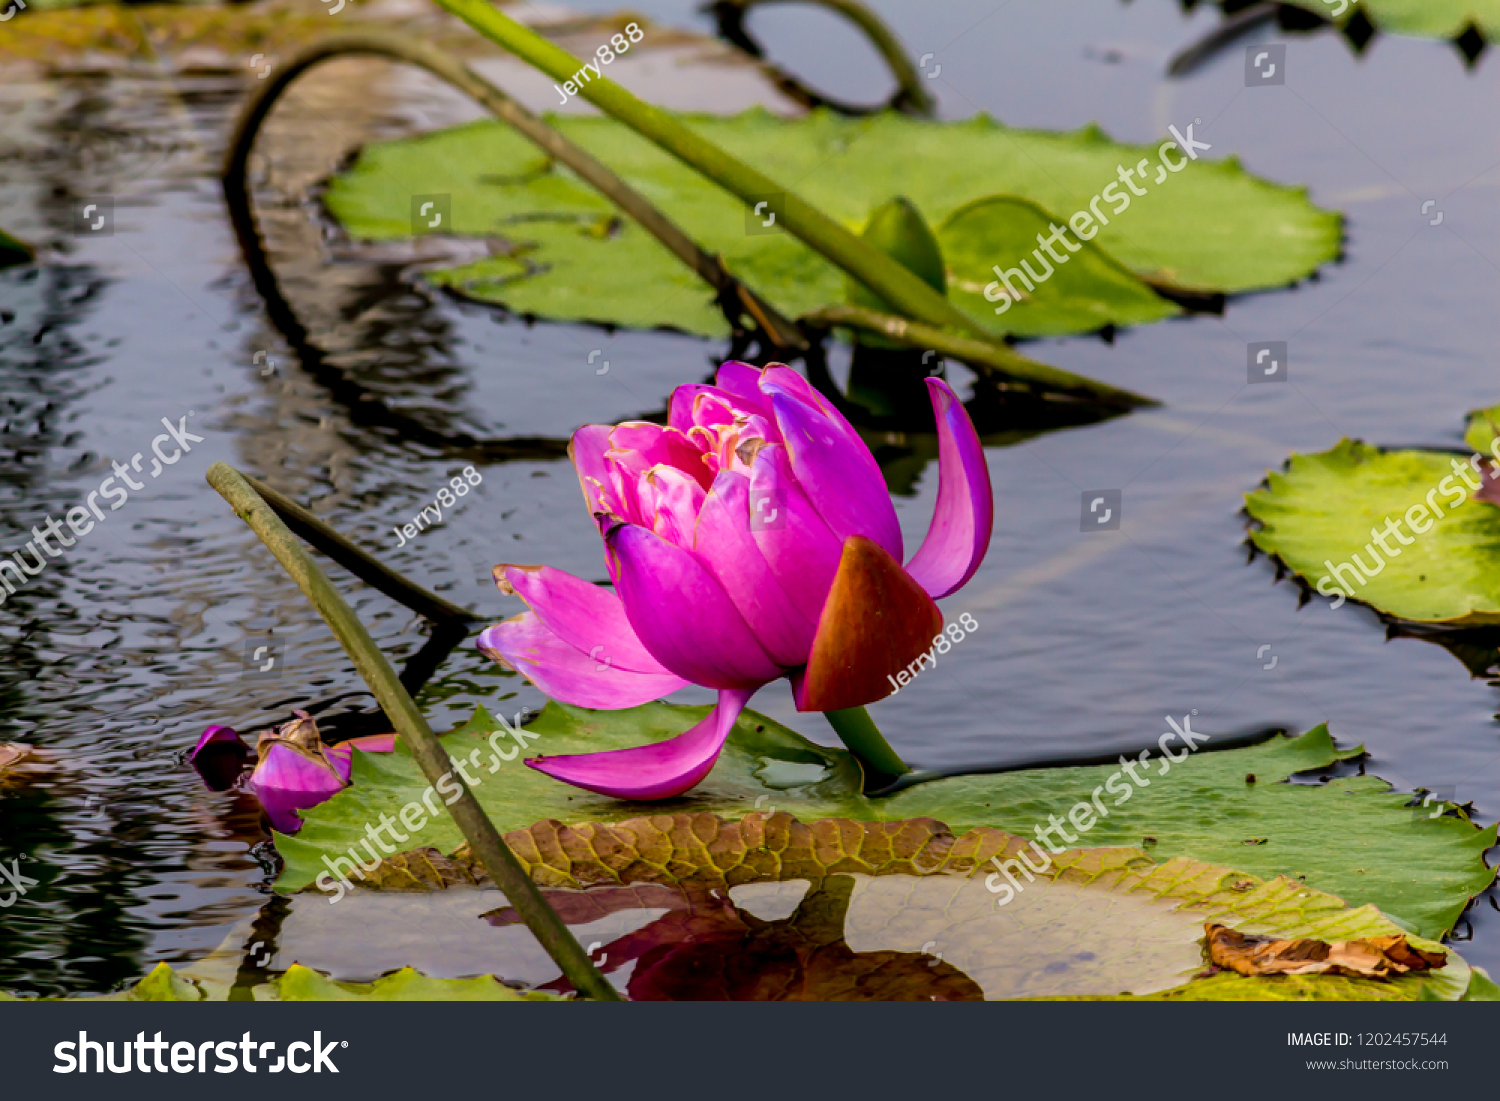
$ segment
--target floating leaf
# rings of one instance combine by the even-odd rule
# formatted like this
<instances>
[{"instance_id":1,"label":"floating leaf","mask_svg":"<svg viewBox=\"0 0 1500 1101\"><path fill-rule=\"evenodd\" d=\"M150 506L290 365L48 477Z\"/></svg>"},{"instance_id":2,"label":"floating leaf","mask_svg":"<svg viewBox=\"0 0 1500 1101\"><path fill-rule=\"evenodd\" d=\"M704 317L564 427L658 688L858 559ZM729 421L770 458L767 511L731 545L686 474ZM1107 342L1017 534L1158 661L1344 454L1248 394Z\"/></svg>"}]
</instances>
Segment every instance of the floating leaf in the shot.
<instances>
[{"instance_id":1,"label":"floating leaf","mask_svg":"<svg viewBox=\"0 0 1500 1101\"><path fill-rule=\"evenodd\" d=\"M285 1001L541 1001L552 1000L547 994L519 991L500 982L490 975L463 979L434 979L408 967L368 983L336 982L309 968L293 963L289 969L274 982L276 1000Z\"/></svg>"},{"instance_id":2,"label":"floating leaf","mask_svg":"<svg viewBox=\"0 0 1500 1101\"><path fill-rule=\"evenodd\" d=\"M706 286L634 223L620 218L612 204L499 122L481 122L427 136L372 144L328 189L324 201L356 239L382 240L413 235L412 196L439 193L451 196L451 233L503 240L500 255L432 274L433 279L516 311L564 320L588 320L640 327L668 326L713 337L728 331ZM888 200L903 194L936 226L977 199L998 194L1022 197L1063 219L1085 209L1107 186L1120 189L1119 166L1158 165L1157 147L1116 144L1094 126L1068 134L1012 130L984 116L953 124L886 113L851 120L823 110L790 121L756 108L731 117L685 116L683 120L704 137L777 180L793 181L799 195L856 231ZM1136 275L1207 291L1234 292L1285 285L1304 277L1339 252L1340 217L1310 205L1305 192L1255 179L1231 160L1189 162L1181 172L1147 184L1122 210L1100 229L1083 267L1068 282L1094 304L1079 311L1012 310L997 319L992 304L970 294L961 302L977 323L993 332L1059 333L1095 329L1112 318L1123 325L1172 312L1140 286L1129 291L1105 251ZM602 160L711 252L721 253L731 270L791 317L844 300L844 273L781 231L752 232L744 205L621 124L601 116L549 117L565 135ZM1032 207L1022 254L965 255L950 275L971 284L994 263L1013 268L1036 247ZM962 223L1008 247L1019 232L989 222L1016 211L1001 204L970 212ZM957 242L939 231L944 251Z\"/></svg>"},{"instance_id":3,"label":"floating leaf","mask_svg":"<svg viewBox=\"0 0 1500 1101\"><path fill-rule=\"evenodd\" d=\"M1473 25L1488 39L1500 34L1500 4L1493 0L1358 0L1341 9L1335 0L1285 0L1287 2L1342 24L1361 12L1376 28L1390 33L1446 39L1457 38Z\"/></svg>"},{"instance_id":4,"label":"floating leaf","mask_svg":"<svg viewBox=\"0 0 1500 1101\"><path fill-rule=\"evenodd\" d=\"M1254 747L1194 754L1174 763L1157 758L1136 768L1149 787L1137 786L1116 765L1029 770L991 775L960 776L913 786L880 802L888 817L933 816L960 830L987 823L1031 836L1055 816L1068 832L1055 843L1069 845L1068 835L1081 836L1094 845L1140 845L1150 836L1152 856L1183 855L1268 876L1286 874L1355 903L1371 902L1429 938L1447 933L1470 901L1495 879L1482 854L1495 843L1496 827L1477 829L1465 819L1446 814L1418 814L1380 778L1344 777L1323 785L1281 783L1292 774L1323 768L1362 751L1336 749L1324 724L1297 738L1275 737ZM1071 815L1087 823L1096 793L1110 814L1080 835Z\"/></svg>"},{"instance_id":5,"label":"floating leaf","mask_svg":"<svg viewBox=\"0 0 1500 1101\"><path fill-rule=\"evenodd\" d=\"M1105 798L1109 813L1081 837L1090 845L1139 845L1152 836L1154 857L1184 856L1246 870L1260 876L1290 875L1356 904L1373 903L1426 936L1441 936L1494 877L1482 855L1495 841L1496 827L1479 830L1460 816L1416 814L1377 777L1350 777L1322 786L1280 783L1293 773L1328 767L1360 750L1339 751L1322 726L1298 738L1275 737L1252 747L1193 754L1175 764L1156 759L1138 767L1151 782L1118 806L1120 780ZM763 716L745 711L709 777L685 796L660 805L664 813L708 811L731 818L756 810L784 809L804 820L843 816L866 821L934 818L956 832L989 825L1026 834L1093 798L1119 769L1114 766L1041 769L937 779L880 798L862 796L860 767L846 751L816 745ZM456 852L463 840L447 815L403 831L386 853L367 843L366 826L399 819L404 806L420 802L428 786L408 753L356 755L352 786L308 814L297 837L276 836L286 866L277 888L298 891L335 866L353 881L351 855L366 864L402 849L434 848L438 857ZM482 708L463 729L443 738L449 753L481 780L474 792L499 830L515 830L540 820L618 822L641 814L641 805L568 788L512 760L490 777L491 741L475 736L500 727ZM707 708L656 704L621 712L593 712L552 703L526 729L529 753L572 753L654 742L683 732L707 713ZM404 887L459 874L432 861L432 867L402 869ZM505 734L494 744L505 750L512 740Z\"/></svg>"},{"instance_id":6,"label":"floating leaf","mask_svg":"<svg viewBox=\"0 0 1500 1101\"><path fill-rule=\"evenodd\" d=\"M1349 911L1340 900L1282 876L1268 880L1179 857L1158 864L1136 848L1069 850L1043 861L1028 852L1034 876L1015 860L1026 849L1021 838L983 827L956 838L938 822L920 819L896 822L814 821L754 812L735 823L710 814L657 814L613 824L544 822L507 834L507 841L566 922L584 926L612 914L640 912L641 924L598 949L596 956L606 974L632 964L627 991L636 999L956 999L1155 994L1188 985L1204 966L1204 921L1282 937L1344 941L1403 937L1402 931L1370 905ZM1472 972L1455 954L1413 937L1414 948L1433 954L1433 974L1340 985L1341 996L1385 996L1458 998L1470 986ZM769 884L806 882L797 906L783 917L763 917ZM1222 997L1276 997L1280 978L1215 991ZM999 862L1012 869L1018 889L1003 899ZM495 925L518 924L515 912L506 908L489 915ZM455 857L485 880L466 852Z\"/></svg>"},{"instance_id":7,"label":"floating leaf","mask_svg":"<svg viewBox=\"0 0 1500 1101\"><path fill-rule=\"evenodd\" d=\"M1477 484L1478 476L1455 454L1409 450L1385 451L1346 438L1328 452L1292 455L1284 473L1270 472L1266 488L1246 495L1247 511L1261 526L1251 534L1256 547L1275 556L1326 597L1339 594L1335 566L1357 599L1397 619L1462 627L1500 623L1500 508L1473 500L1458 467ZM1384 532L1387 520L1398 523L1405 539L1384 535L1394 554L1384 554L1372 536L1372 528Z\"/></svg>"},{"instance_id":8,"label":"floating leaf","mask_svg":"<svg viewBox=\"0 0 1500 1101\"><path fill-rule=\"evenodd\" d=\"M766 718L746 710L736 723L710 777L670 806L736 814L786 803L805 815L858 814L863 810L860 767L846 751L820 747ZM350 787L331 800L304 813L304 827L295 838L277 834L276 845L287 863L278 886L284 890L301 890L327 869L324 859L345 858L352 846L366 864L383 854L377 845L372 858L365 846L365 823L379 824L384 814L398 821L403 807L415 801L420 806L427 784L410 753L400 745L393 754L377 756L355 754ZM518 758L520 747L482 707L470 722L442 739L451 758L467 761L479 801L499 830L514 829L548 817L575 821L621 819L637 814L639 805L573 788L525 766ZM523 729L526 757L599 751L660 741L686 731L710 710L657 703L609 713L551 703ZM437 797L431 798L441 812L418 829L399 825L401 848L432 847L449 854L464 840Z\"/></svg>"},{"instance_id":9,"label":"floating leaf","mask_svg":"<svg viewBox=\"0 0 1500 1101\"><path fill-rule=\"evenodd\" d=\"M1026 290L1027 269L1017 267L1024 259L1034 275L1046 270L1032 252L1062 221L1029 200L1000 195L973 201L951 214L937 233L948 267L954 274L948 295L959 307L993 331L1028 336L1099 329L1107 325L1148 324L1180 313L1180 309L1155 293L1122 264L1092 242L1083 242L1077 254L1054 242L1052 251L1068 259L1065 264L1048 261L1055 271L1051 278ZM1020 301L986 298L985 287L995 285L991 294L999 294L994 265L1012 273L1010 286L1021 293ZM1007 300L1012 302L998 317L993 311Z\"/></svg>"}]
</instances>

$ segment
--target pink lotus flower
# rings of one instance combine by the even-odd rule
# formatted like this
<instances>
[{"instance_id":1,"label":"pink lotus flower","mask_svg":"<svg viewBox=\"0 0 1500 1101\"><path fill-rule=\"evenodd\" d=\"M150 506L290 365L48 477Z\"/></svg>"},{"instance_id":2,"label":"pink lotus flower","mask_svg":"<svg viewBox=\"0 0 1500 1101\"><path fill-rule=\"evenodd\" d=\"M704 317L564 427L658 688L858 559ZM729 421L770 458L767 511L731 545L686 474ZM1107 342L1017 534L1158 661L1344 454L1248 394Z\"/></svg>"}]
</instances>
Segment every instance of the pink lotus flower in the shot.
<instances>
[{"instance_id":1,"label":"pink lotus flower","mask_svg":"<svg viewBox=\"0 0 1500 1101\"><path fill-rule=\"evenodd\" d=\"M301 819L295 812L318 805L348 786L355 747L367 752L392 752L395 738L394 733L355 738L330 747L323 744L315 722L307 712L296 711L296 719L259 736L256 746L258 761L245 786L260 802L276 831L291 835L301 829ZM208 726L188 757L216 790L223 790L230 783L215 783L214 758L224 753L237 754L235 769L248 751L238 733L225 725Z\"/></svg>"},{"instance_id":2,"label":"pink lotus flower","mask_svg":"<svg viewBox=\"0 0 1500 1101\"><path fill-rule=\"evenodd\" d=\"M886 485L872 454L846 419L791 367L722 365L715 385L682 385L671 396L667 426L641 422L584 426L573 436L569 451L603 540L614 593L549 566L500 565L494 571L501 588L521 597L532 610L482 631L478 646L562 702L591 708L628 709L695 683L719 690L718 706L690 731L662 743L614 751L527 760L528 765L571 784L618 798L649 800L679 795L707 776L741 710L760 685L789 676L798 710L834 712L860 707L892 693L892 677L930 647L943 622L935 602L968 582L989 546L993 507L989 477L978 436L954 392L940 379L927 379L939 434L939 488L934 519L924 543L903 569L902 536Z\"/></svg>"}]
</instances>

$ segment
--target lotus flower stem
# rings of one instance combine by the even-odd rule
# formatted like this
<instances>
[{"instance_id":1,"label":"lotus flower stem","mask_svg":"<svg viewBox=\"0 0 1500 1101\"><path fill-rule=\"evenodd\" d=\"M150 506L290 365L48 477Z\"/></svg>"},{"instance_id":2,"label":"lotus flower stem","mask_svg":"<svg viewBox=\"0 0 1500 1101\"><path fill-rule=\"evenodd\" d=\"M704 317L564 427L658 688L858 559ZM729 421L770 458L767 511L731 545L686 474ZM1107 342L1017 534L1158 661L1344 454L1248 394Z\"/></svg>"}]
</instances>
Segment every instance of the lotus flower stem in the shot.
<instances>
[{"instance_id":1,"label":"lotus flower stem","mask_svg":"<svg viewBox=\"0 0 1500 1101\"><path fill-rule=\"evenodd\" d=\"M938 327L950 328L982 340L984 334L951 302L916 275L783 186L714 145L665 112L639 98L604 76L588 80L577 94L750 205L774 195L785 196L776 218L791 234L868 287L897 310ZM583 65L579 60L483 0L435 0L443 7L507 50L559 81L568 81Z\"/></svg>"},{"instance_id":2,"label":"lotus flower stem","mask_svg":"<svg viewBox=\"0 0 1500 1101\"><path fill-rule=\"evenodd\" d=\"M606 166L514 100L502 90L442 50L420 40L391 31L371 29L333 35L308 46L280 64L255 88L237 122L223 172L225 187L236 189L243 197L245 171L257 131L278 98L299 75L325 60L352 55L374 55L418 66L459 89L603 194L715 289L734 323L741 309L750 314L770 339L785 349L805 350L808 343L796 326L732 275L717 256L706 251L665 215Z\"/></svg>"},{"instance_id":3,"label":"lotus flower stem","mask_svg":"<svg viewBox=\"0 0 1500 1101\"><path fill-rule=\"evenodd\" d=\"M547 902L478 803L471 789L458 778L449 756L357 616L279 516L241 473L223 462L213 463L206 479L267 546L329 626L416 759L429 783L452 781L461 787L461 795L448 809L462 833L495 882L560 969L582 995L599 1000L619 1000L619 996L595 966L575 937Z\"/></svg>"},{"instance_id":4,"label":"lotus flower stem","mask_svg":"<svg viewBox=\"0 0 1500 1101\"><path fill-rule=\"evenodd\" d=\"M1121 408L1153 406L1159 403L1154 399L1066 372L1027 358L1003 343L965 338L917 321L852 305L834 305L821 308L800 318L798 322L810 330L843 327L880 334L913 348L930 349L968 364L987 377L1000 377L1032 382L1049 391L1066 394Z\"/></svg>"},{"instance_id":5,"label":"lotus flower stem","mask_svg":"<svg viewBox=\"0 0 1500 1101\"><path fill-rule=\"evenodd\" d=\"M869 771L873 770L889 780L913 771L889 744L864 707L859 707L824 712L825 717L847 747ZM867 777L866 789L885 786L885 782L872 784L868 780L879 778Z\"/></svg>"},{"instance_id":6,"label":"lotus flower stem","mask_svg":"<svg viewBox=\"0 0 1500 1101\"><path fill-rule=\"evenodd\" d=\"M360 579L392 599L437 623L472 622L481 617L425 589L383 564L301 505L249 475L241 475L249 486L263 499L292 532Z\"/></svg>"}]
</instances>

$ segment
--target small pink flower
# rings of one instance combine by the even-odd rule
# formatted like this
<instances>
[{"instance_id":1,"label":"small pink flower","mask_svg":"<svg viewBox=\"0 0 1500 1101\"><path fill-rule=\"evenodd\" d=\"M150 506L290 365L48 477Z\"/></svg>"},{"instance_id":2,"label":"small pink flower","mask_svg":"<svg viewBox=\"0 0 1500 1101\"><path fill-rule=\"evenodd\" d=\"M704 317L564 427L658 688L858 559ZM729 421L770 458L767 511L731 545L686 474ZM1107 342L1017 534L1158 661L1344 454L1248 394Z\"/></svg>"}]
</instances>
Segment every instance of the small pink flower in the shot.
<instances>
[{"instance_id":1,"label":"small pink flower","mask_svg":"<svg viewBox=\"0 0 1500 1101\"><path fill-rule=\"evenodd\" d=\"M288 834L296 833L303 823L295 812L316 806L348 786L354 748L369 752L390 752L394 747L395 734L358 737L329 748L322 741L315 722L307 712L296 711L297 718L273 730L262 733L256 743L257 764L245 784L265 810L275 830ZM188 758L216 791L232 785L233 775L228 782L218 783L220 769L214 767L215 757L232 756L235 777L248 751L238 733L228 726L208 726Z\"/></svg>"}]
</instances>

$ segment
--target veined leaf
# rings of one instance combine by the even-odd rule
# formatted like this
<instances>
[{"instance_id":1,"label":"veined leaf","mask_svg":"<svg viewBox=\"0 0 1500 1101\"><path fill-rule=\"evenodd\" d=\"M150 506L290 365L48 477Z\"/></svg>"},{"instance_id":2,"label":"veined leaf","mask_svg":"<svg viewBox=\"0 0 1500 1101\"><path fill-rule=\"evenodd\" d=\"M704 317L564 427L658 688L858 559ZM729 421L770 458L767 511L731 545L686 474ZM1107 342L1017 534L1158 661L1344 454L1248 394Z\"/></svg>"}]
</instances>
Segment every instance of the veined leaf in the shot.
<instances>
[{"instance_id":1,"label":"veined leaf","mask_svg":"<svg viewBox=\"0 0 1500 1101\"><path fill-rule=\"evenodd\" d=\"M1436 38L1456 38L1472 25L1490 40L1500 33L1500 3L1495 0L1356 0L1342 9L1336 0L1287 0L1293 4L1339 23L1347 22L1358 11L1364 13L1377 29L1391 33Z\"/></svg>"},{"instance_id":2,"label":"veined leaf","mask_svg":"<svg viewBox=\"0 0 1500 1101\"><path fill-rule=\"evenodd\" d=\"M1349 777L1324 786L1281 783L1291 774L1324 767L1360 751L1338 751L1324 726L1295 739L1276 737L1259 745L1139 765L1150 786L1126 784L1134 794L1117 804L1120 780L1106 798L1108 813L1075 839L1078 844L1148 846L1157 859L1181 856L1243 869L1259 876L1289 875L1356 904L1373 903L1427 937L1442 935L1494 876L1482 854L1495 840L1495 826L1481 831L1460 817L1415 815L1385 782L1372 777ZM763 716L746 710L732 731L724 752L708 779L682 798L650 806L662 813L711 812L730 819L779 808L805 820L836 817L873 821L930 818L957 832L990 825L1030 836L1054 815L1062 819L1108 784L1116 766L1043 769L945 778L918 784L887 797L864 797L858 765L846 751L816 745ZM405 805L420 804L428 786L409 755L356 755L351 787L304 815L306 823L297 836L275 838L286 865L278 889L298 891L334 869L358 883L351 860L369 864L399 849L432 848L451 855L463 841L446 813L400 835L384 852L367 838L365 827L398 820ZM640 815L646 807L563 786L515 760L500 763L493 779L485 766L491 743L475 734L499 727L481 708L474 721L444 739L448 752L481 779L475 794L499 830L516 830L539 821L616 823ZM620 712L593 712L552 703L525 729L533 743L527 755L594 751L669 738L693 725L708 709L657 704Z\"/></svg>"},{"instance_id":3,"label":"veined leaf","mask_svg":"<svg viewBox=\"0 0 1500 1101\"><path fill-rule=\"evenodd\" d=\"M1470 498L1479 476L1454 454L1408 450L1387 452L1356 441L1343 440L1328 452L1292 455L1284 473L1270 472L1266 488L1246 495L1246 510L1261 526L1251 534L1256 547L1278 558L1324 596L1337 596L1341 577L1355 598L1396 619L1461 627L1500 623L1500 507ZM1471 423L1470 432L1477 440L1486 429L1482 418ZM1383 552L1371 530L1381 531L1391 553ZM1388 520L1398 525L1398 535L1384 534Z\"/></svg>"},{"instance_id":4,"label":"veined leaf","mask_svg":"<svg viewBox=\"0 0 1500 1101\"><path fill-rule=\"evenodd\" d=\"M1095 848L1048 853L1002 831L981 827L958 838L930 818L887 822L828 820L803 823L786 814L751 813L735 823L708 813L657 814L610 825L542 822L505 838L566 922L586 926L606 915L639 912L639 922L596 952L606 974L633 964L627 990L634 999L965 999L1172 994L1185 997L1204 966L1204 923L1228 925L1245 932L1336 941L1394 935L1404 932L1371 905L1349 910L1341 900L1282 876L1270 880L1180 857L1159 864L1137 848ZM1335 984L1338 997L1460 998L1471 985L1471 971L1453 951L1412 936L1414 946L1447 954L1439 970L1383 981L1318 977ZM1282 976L1213 987L1211 997L1252 999L1283 996ZM806 884L792 912L766 917L767 886ZM516 925L520 919L508 908L490 915L492 925ZM483 873L462 850L454 859L485 883ZM1299 976L1298 992L1316 994L1318 983Z\"/></svg>"},{"instance_id":5,"label":"veined leaf","mask_svg":"<svg viewBox=\"0 0 1500 1101\"><path fill-rule=\"evenodd\" d=\"M889 113L851 120L822 110L791 121L757 108L731 117L687 116L683 120L706 138L796 191L855 232L888 200L903 194L936 226L975 200L999 194L1021 197L1063 220L1094 205L1109 221L1094 238L1087 262L1064 283L1096 303L1081 310L1012 310L998 318L971 295L960 304L991 332L1063 333L1094 329L1111 319L1126 325L1172 312L1105 262L1112 255L1131 273L1200 290L1234 292L1285 285L1304 277L1338 253L1341 218L1308 203L1305 192L1252 178L1234 161L1183 160L1178 174L1160 170L1157 147L1116 144L1094 126L1069 134L1009 129L984 115L957 124L920 120ZM481 122L423 137L373 144L328 189L325 202L354 237L373 241L413 235L412 197L438 193L451 197L450 223L442 232L498 239L500 255L434 274L434 279L518 311L558 319L669 327L715 337L727 331L706 287L605 199L500 123ZM625 127L605 117L563 116L548 119L568 137L599 158L786 314L794 316L844 299L844 274L788 234L752 227L743 204ZM1036 247L1031 215L994 206L968 212L965 225L1005 248L1027 244L1025 252L977 256L963 249L955 273L969 283L993 264L1013 268ZM1148 162L1140 196L1125 191L1118 174ZM1099 197L1107 187L1131 204L1117 208ZM1007 216L1026 220L1025 231L1003 225Z\"/></svg>"}]
</instances>

